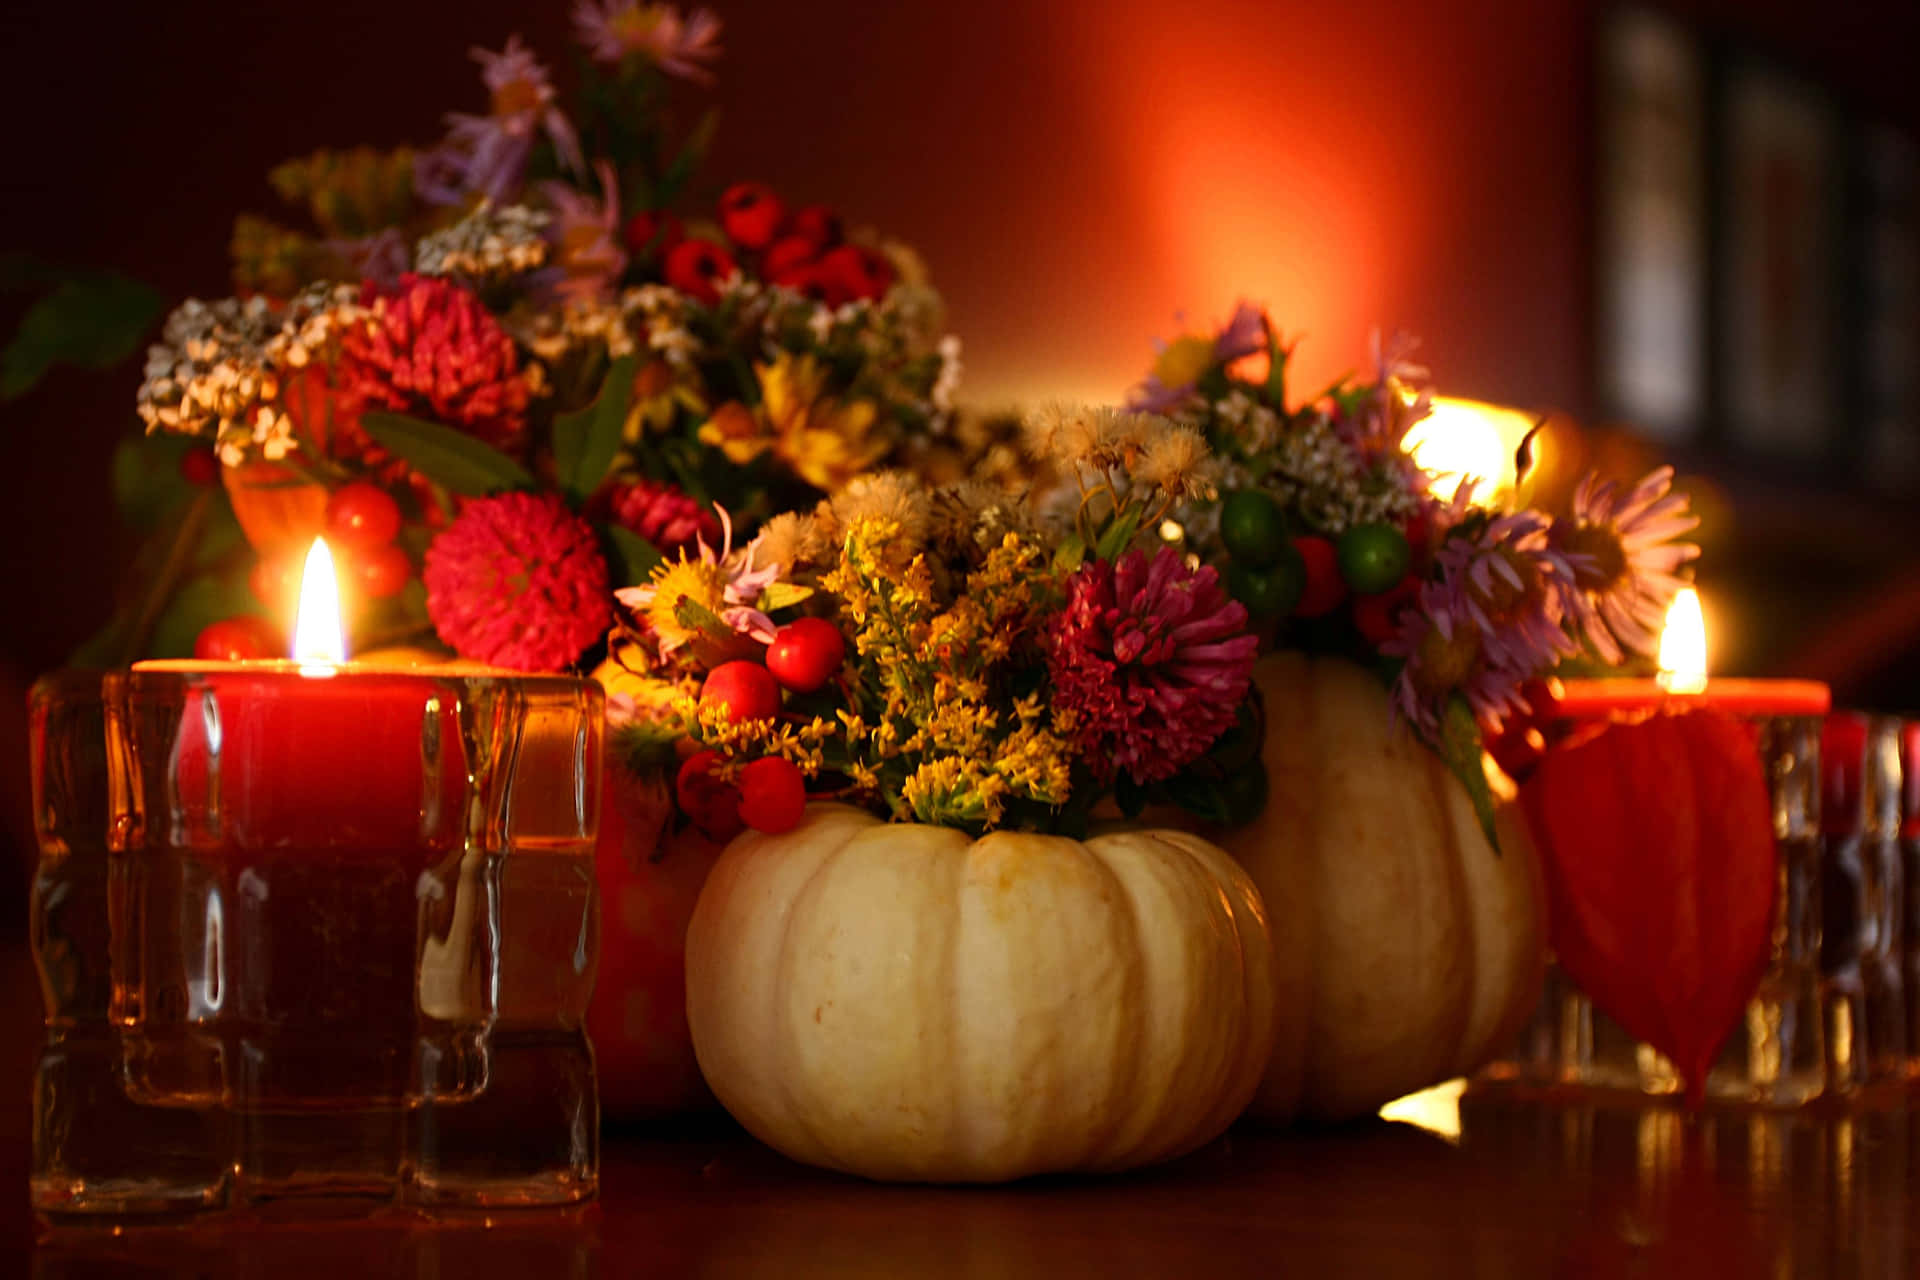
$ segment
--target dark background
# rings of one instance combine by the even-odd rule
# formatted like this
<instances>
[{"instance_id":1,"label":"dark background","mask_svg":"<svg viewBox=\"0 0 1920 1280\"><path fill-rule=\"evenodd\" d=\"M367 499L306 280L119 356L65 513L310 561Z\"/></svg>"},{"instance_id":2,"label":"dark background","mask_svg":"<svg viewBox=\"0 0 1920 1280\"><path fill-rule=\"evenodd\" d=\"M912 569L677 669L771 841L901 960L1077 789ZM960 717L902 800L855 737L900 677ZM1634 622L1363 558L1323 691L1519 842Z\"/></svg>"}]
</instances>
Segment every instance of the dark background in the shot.
<instances>
[{"instance_id":1,"label":"dark background","mask_svg":"<svg viewBox=\"0 0 1920 1280\"><path fill-rule=\"evenodd\" d=\"M797 201L824 200L921 248L966 344L964 396L979 404L1068 395L1111 400L1138 378L1182 308L1197 325L1222 319L1241 295L1267 303L1287 330L1303 334L1302 381L1319 381L1362 361L1373 326L1415 331L1443 392L1592 418L1592 222L1595 5L1571 0L1282 0L1066 0L948 4L717 2L727 26L715 101L724 116L708 179L763 178ZM483 91L465 49L519 33L551 64L570 59L567 4L533 0L129 3L99 0L0 9L0 113L10 145L0 172L0 248L122 270L174 297L225 294L226 240L236 211L274 211L263 175L274 162L325 145L434 141L445 109L483 109ZM1842 700L1920 707L1909 661L1920 635L1920 581L1910 503L1771 479L1710 456L1683 460L1730 500L1702 574L1733 624L1715 645L1728 670L1832 678ZM0 413L0 792L11 840L26 839L23 690L99 624L128 543L109 513L106 461L116 439L133 428L137 361L110 375L62 372ZM1817 83L1850 118L1884 120L1920 137L1914 0L1680 0L1664 5L1712 45L1754 51ZM0 299L9 332L18 304Z\"/></svg>"}]
</instances>

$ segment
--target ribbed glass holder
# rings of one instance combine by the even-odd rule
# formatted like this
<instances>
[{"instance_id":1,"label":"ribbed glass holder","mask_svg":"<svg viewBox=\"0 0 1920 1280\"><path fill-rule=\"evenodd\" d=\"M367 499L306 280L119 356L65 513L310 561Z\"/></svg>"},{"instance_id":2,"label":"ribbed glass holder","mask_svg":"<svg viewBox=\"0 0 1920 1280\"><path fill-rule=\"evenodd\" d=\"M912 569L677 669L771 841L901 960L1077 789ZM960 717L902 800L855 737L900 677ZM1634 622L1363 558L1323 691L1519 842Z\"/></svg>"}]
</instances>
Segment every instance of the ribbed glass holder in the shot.
<instances>
[{"instance_id":1,"label":"ribbed glass holder","mask_svg":"<svg viewBox=\"0 0 1920 1280\"><path fill-rule=\"evenodd\" d=\"M1767 777L1775 841L1776 896L1768 965L1742 1019L1721 1049L1706 1083L1709 1101L1797 1107L1828 1091L1851 1088L1864 1077L1864 1046L1855 1030L1861 1023L1834 956L1822 953L1825 924L1838 911L1868 913L1866 879L1840 873L1821 824L1821 717L1750 717ZM1511 1055L1489 1065L1479 1076L1483 1083L1661 1095L1681 1093L1683 1082L1667 1057L1618 1026L1555 966L1550 969L1543 997Z\"/></svg>"},{"instance_id":2,"label":"ribbed glass holder","mask_svg":"<svg viewBox=\"0 0 1920 1280\"><path fill-rule=\"evenodd\" d=\"M33 790L39 853L31 922L47 1017L35 1085L31 1196L35 1212L53 1224L208 1214L321 1217L400 1206L436 1211L576 1204L597 1187L597 1101L584 1019L594 973L598 921L591 851L598 820L603 702L597 684L564 678L295 669L288 664L235 664L207 669L57 674L31 694Z\"/></svg>"}]
</instances>

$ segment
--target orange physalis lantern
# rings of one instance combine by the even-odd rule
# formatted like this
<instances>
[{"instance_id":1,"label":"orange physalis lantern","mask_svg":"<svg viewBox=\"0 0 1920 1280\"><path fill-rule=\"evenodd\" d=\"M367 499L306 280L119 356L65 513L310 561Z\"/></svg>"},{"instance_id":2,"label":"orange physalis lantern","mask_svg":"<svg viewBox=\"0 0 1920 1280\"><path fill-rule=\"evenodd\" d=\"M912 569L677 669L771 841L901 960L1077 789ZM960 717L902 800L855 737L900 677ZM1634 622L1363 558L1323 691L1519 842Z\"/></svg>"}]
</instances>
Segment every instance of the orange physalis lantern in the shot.
<instances>
[{"instance_id":1,"label":"orange physalis lantern","mask_svg":"<svg viewBox=\"0 0 1920 1280\"><path fill-rule=\"evenodd\" d=\"M1716 709L1700 709L1611 726L1548 752L1520 793L1545 869L1550 911L1549 939L1564 970L1603 1012L1668 1056L1683 1076L1690 1105L1703 1101L1707 1071L1750 1000L1768 963L1776 889L1776 859L1767 779L1753 732L1746 724Z\"/></svg>"}]
</instances>

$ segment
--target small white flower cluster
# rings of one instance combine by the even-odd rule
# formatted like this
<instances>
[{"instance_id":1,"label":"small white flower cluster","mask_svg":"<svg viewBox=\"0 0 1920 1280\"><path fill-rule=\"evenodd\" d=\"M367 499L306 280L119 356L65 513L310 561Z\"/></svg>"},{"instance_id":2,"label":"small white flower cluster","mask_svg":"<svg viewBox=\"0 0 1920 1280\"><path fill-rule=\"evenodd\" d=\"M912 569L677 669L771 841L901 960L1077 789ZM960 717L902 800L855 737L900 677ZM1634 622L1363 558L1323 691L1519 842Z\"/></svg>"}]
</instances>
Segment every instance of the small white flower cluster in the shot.
<instances>
[{"instance_id":1,"label":"small white flower cluster","mask_svg":"<svg viewBox=\"0 0 1920 1280\"><path fill-rule=\"evenodd\" d=\"M1291 505L1314 526L1329 536L1337 536L1356 523L1400 523L1418 511L1420 503L1400 477L1385 466L1368 466L1328 419L1318 416L1282 435L1270 454L1272 471L1265 485L1283 504Z\"/></svg>"},{"instance_id":2,"label":"small white flower cluster","mask_svg":"<svg viewBox=\"0 0 1920 1280\"><path fill-rule=\"evenodd\" d=\"M540 359L551 364L558 363L570 352L589 345L604 344L609 358L617 359L634 352L635 346L625 313L619 305L584 297L569 299L559 310L515 311L502 318L502 322L514 339Z\"/></svg>"},{"instance_id":3,"label":"small white flower cluster","mask_svg":"<svg viewBox=\"0 0 1920 1280\"><path fill-rule=\"evenodd\" d=\"M278 312L262 297L205 302L192 298L176 308L163 329L162 341L150 347L135 407L150 432L160 430L189 435L212 435L223 464L239 465L251 452L278 461L293 448L292 425L281 403L283 388L279 369L304 367L360 311L353 286L316 284Z\"/></svg>"},{"instance_id":4,"label":"small white flower cluster","mask_svg":"<svg viewBox=\"0 0 1920 1280\"><path fill-rule=\"evenodd\" d=\"M414 270L421 275L458 276L479 284L499 283L544 266L550 249L543 235L551 219L548 213L517 204L497 207L485 202L455 225L430 234L419 241L414 254Z\"/></svg>"}]
</instances>

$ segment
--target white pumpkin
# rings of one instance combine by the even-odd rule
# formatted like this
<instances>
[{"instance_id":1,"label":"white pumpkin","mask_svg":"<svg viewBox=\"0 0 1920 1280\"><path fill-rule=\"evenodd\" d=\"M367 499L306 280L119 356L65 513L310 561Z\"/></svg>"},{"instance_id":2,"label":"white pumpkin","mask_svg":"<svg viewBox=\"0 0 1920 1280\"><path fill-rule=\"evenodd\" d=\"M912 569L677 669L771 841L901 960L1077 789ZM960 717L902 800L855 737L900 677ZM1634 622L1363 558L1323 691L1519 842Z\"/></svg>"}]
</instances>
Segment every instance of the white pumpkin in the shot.
<instances>
[{"instance_id":1,"label":"white pumpkin","mask_svg":"<svg viewBox=\"0 0 1920 1280\"><path fill-rule=\"evenodd\" d=\"M813 804L796 830L776 837L747 833L729 845L709 875L686 936L688 1019L699 1064L718 1099L754 1135L795 1160L884 1180L991 1182L1062 1170L1119 1170L1168 1159L1220 1134L1248 1103L1267 1058L1272 1028L1271 948L1257 891L1233 860L1198 836L1168 831L1124 831L1085 840L998 831L977 840L950 828L885 823L850 806Z\"/></svg>"},{"instance_id":2,"label":"white pumpkin","mask_svg":"<svg viewBox=\"0 0 1920 1280\"><path fill-rule=\"evenodd\" d=\"M1261 659L1254 672L1267 715L1264 760L1270 783L1269 802L1255 822L1214 837L1246 866L1264 897L1274 941L1278 1014L1273 1054L1250 1114L1265 1120L1340 1119L1366 1114L1399 1096L1469 1072L1504 1048L1537 1002L1545 961L1545 909L1540 867L1520 822L1499 822L1500 853L1488 845L1463 784L1391 714L1388 694L1376 676L1348 662L1280 652Z\"/></svg>"}]
</instances>

